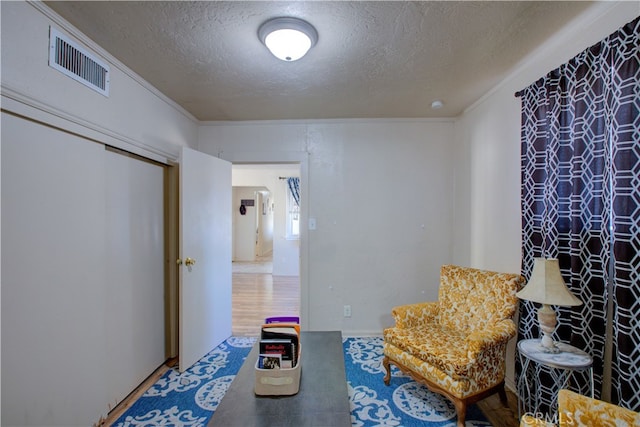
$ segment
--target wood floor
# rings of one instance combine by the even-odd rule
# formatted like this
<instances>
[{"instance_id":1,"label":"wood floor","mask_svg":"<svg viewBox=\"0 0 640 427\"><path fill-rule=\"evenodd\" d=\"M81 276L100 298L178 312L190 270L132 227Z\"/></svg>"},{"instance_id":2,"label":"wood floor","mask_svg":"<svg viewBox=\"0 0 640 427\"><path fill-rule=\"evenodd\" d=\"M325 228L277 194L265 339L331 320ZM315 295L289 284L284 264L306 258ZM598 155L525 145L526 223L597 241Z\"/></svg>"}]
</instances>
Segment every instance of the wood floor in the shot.
<instances>
[{"instance_id":1,"label":"wood floor","mask_svg":"<svg viewBox=\"0 0 640 427\"><path fill-rule=\"evenodd\" d=\"M507 389L507 393L508 407L503 406L497 394L488 397L477 403L478 406L491 424L495 427L518 427L519 425L517 403L518 405L518 400L516 394Z\"/></svg>"},{"instance_id":2,"label":"wood floor","mask_svg":"<svg viewBox=\"0 0 640 427\"><path fill-rule=\"evenodd\" d=\"M275 316L299 316L300 296L299 276L273 276L269 274L233 273L232 312L232 335L237 336L250 336L257 337L266 317Z\"/></svg>"}]
</instances>

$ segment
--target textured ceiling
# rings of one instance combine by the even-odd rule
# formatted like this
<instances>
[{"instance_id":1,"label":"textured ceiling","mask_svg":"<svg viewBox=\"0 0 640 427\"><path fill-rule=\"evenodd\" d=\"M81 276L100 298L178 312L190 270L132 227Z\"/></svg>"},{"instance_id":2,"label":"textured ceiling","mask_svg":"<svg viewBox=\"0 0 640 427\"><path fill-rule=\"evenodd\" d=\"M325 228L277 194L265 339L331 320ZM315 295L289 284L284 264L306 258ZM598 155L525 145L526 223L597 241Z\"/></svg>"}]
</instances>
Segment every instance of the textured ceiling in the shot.
<instances>
[{"instance_id":1,"label":"textured ceiling","mask_svg":"<svg viewBox=\"0 0 640 427\"><path fill-rule=\"evenodd\" d=\"M499 82L510 68L593 3L574 1L459 2L445 1L403 2L324 1L250 2L242 1L158 2L96 1L76 2L54 1L47 4L102 47L200 120L224 120L455 117ZM257 29L263 21L280 16L300 17L313 24L319 32L318 44L301 60L287 63L274 58L257 38ZM431 102L440 98L446 106L439 110L431 109Z\"/></svg>"}]
</instances>

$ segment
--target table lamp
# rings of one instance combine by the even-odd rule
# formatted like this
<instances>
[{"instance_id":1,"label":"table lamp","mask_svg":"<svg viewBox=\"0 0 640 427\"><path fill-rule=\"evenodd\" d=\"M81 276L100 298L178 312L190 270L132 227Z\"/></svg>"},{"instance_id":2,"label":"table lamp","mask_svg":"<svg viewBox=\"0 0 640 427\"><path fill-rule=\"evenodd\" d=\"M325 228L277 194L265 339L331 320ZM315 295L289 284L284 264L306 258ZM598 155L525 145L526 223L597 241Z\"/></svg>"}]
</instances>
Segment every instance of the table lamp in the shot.
<instances>
[{"instance_id":1,"label":"table lamp","mask_svg":"<svg viewBox=\"0 0 640 427\"><path fill-rule=\"evenodd\" d=\"M537 313L539 325L543 335L541 341L541 350L548 353L557 353L559 351L553 341L552 336L557 324L557 319L556 312L550 307L551 305L566 306L578 306L582 304L582 301L572 294L567 287L561 275L558 260L554 259L536 258L534 261L534 265L531 277L525 287L516 294L518 298L542 304Z\"/></svg>"}]
</instances>

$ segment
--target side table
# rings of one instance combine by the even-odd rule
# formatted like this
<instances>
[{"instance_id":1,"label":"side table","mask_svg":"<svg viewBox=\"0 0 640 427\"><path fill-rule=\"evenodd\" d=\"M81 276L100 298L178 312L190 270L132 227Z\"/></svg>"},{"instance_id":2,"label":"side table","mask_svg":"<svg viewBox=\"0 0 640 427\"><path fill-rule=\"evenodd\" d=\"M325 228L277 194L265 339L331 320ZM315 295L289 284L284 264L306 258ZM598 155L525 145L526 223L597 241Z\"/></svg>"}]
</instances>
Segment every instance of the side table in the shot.
<instances>
[{"instance_id":1,"label":"side table","mask_svg":"<svg viewBox=\"0 0 640 427\"><path fill-rule=\"evenodd\" d=\"M594 398L593 358L585 352L566 343L556 342L556 346L561 350L557 353L547 353L542 350L540 345L541 339L527 339L518 342L518 348L522 370L518 383L518 395L519 401L518 405L519 419L522 414L521 409L526 413L540 413L540 395L537 382L529 385L528 371L532 362L537 365L546 367L554 382L554 386L551 405L552 408L557 408L557 396L560 389L565 388L571 375L577 371L588 371L590 383L591 398Z\"/></svg>"}]
</instances>

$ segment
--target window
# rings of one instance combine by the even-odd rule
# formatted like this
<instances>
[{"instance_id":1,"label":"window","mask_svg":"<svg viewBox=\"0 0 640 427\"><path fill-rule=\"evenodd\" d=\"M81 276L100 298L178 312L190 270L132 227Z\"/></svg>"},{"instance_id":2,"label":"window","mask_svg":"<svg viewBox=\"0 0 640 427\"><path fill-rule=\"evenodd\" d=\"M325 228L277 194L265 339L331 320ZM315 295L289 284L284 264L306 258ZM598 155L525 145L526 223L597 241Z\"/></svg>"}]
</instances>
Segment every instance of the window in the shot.
<instances>
[{"instance_id":1,"label":"window","mask_svg":"<svg viewBox=\"0 0 640 427\"><path fill-rule=\"evenodd\" d=\"M294 194L294 190L297 193L299 186L299 178L289 178L287 181L286 191L287 195L286 200L286 238L290 240L300 239L300 212L299 199L296 198L297 194Z\"/></svg>"}]
</instances>

